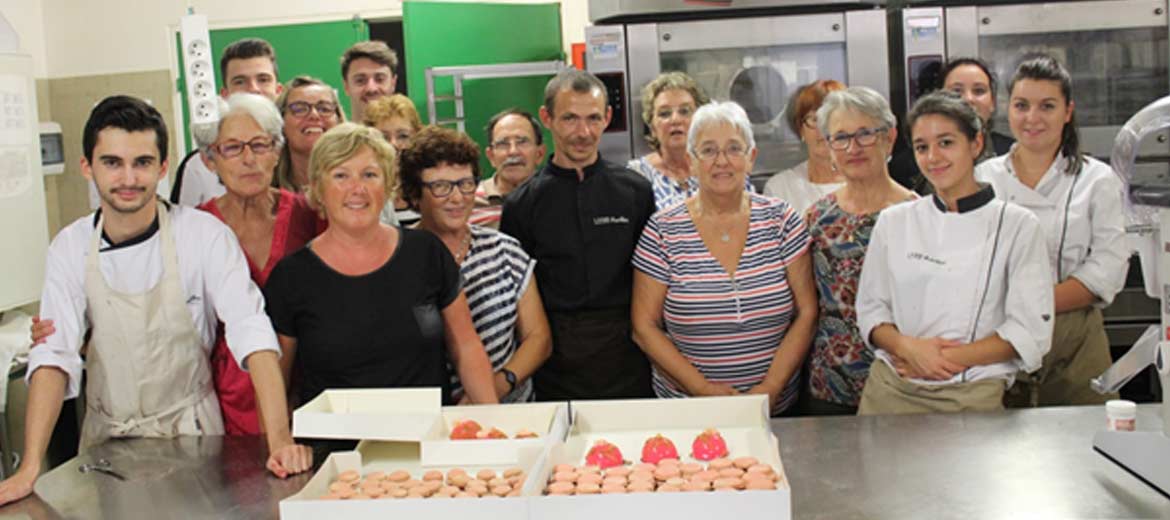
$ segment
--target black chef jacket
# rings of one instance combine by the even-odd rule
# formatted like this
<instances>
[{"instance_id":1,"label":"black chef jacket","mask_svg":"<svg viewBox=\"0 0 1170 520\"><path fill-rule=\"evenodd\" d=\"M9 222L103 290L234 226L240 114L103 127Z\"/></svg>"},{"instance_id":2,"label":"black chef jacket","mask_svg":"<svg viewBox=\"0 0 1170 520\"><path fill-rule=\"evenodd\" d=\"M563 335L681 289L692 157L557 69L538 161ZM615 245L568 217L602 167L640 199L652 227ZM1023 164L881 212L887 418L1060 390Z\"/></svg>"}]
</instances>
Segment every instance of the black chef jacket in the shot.
<instances>
[{"instance_id":1,"label":"black chef jacket","mask_svg":"<svg viewBox=\"0 0 1170 520\"><path fill-rule=\"evenodd\" d=\"M534 378L536 397L543 400L651 397L648 361L631 339L629 312L632 287L631 256L645 224L655 210L652 187L645 178L621 166L600 159L584 169L584 178L579 180L576 170L564 169L548 161L540 172L505 198L499 230L518 239L525 250L536 260L535 274L552 331L553 353Z\"/></svg>"}]
</instances>

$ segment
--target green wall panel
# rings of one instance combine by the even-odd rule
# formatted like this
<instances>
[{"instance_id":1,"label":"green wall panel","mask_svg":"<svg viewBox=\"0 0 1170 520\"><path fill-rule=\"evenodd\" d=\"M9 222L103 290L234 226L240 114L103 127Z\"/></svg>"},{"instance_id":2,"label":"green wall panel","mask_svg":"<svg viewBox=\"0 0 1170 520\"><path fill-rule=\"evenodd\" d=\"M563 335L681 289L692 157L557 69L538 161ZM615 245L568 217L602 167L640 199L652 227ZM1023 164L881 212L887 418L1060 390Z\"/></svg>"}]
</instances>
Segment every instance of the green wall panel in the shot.
<instances>
[{"instance_id":1,"label":"green wall panel","mask_svg":"<svg viewBox=\"0 0 1170 520\"><path fill-rule=\"evenodd\" d=\"M563 60L559 3L537 4L492 4L418 1L407 0L403 6L404 35L408 82L411 86L411 97L423 119L427 123L425 69L435 66L474 65L539 61ZM515 106L536 114L543 101L543 89L550 76L464 81L464 106L467 133L482 147L487 144L483 129L490 117L501 110ZM454 103L440 101L437 105L437 118L454 117ZM453 88L449 78L440 78L435 85L436 95L451 95ZM481 155L481 165L486 175L493 170ZM545 131L545 142L551 147L550 136Z\"/></svg>"},{"instance_id":2,"label":"green wall panel","mask_svg":"<svg viewBox=\"0 0 1170 520\"><path fill-rule=\"evenodd\" d=\"M217 88L222 88L224 78L220 77L218 58L229 44L240 39L251 37L263 38L273 45L278 58L279 78L283 84L297 75L309 75L319 78L337 89L345 112L349 114L349 100L344 94L342 80L340 76L340 55L354 43L368 39L368 25L362 19L331 22L215 30L209 31L216 70ZM182 96L184 121L190 120L186 101L184 69L181 51L179 55L180 71L178 88ZM188 130L186 144L189 151L192 147ZM176 44L177 53L182 48Z\"/></svg>"}]
</instances>

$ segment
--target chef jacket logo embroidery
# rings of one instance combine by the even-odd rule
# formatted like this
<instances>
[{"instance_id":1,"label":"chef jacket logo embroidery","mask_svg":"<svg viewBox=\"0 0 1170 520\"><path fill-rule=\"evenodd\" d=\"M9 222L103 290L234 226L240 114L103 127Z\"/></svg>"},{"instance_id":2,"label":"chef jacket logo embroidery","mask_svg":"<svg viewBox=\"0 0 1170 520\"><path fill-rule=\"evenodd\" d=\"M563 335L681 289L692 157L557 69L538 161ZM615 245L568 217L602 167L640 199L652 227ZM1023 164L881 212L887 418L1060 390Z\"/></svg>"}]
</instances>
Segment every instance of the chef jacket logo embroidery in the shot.
<instances>
[{"instance_id":1,"label":"chef jacket logo embroidery","mask_svg":"<svg viewBox=\"0 0 1170 520\"><path fill-rule=\"evenodd\" d=\"M595 226L622 224L629 224L629 219L622 216L603 216L599 217L594 217L593 222Z\"/></svg>"},{"instance_id":2,"label":"chef jacket logo embroidery","mask_svg":"<svg viewBox=\"0 0 1170 520\"><path fill-rule=\"evenodd\" d=\"M1050 314L1049 314L1046 313L1041 315L1043 321L1047 322L1049 321L1051 317Z\"/></svg>"},{"instance_id":3,"label":"chef jacket logo embroidery","mask_svg":"<svg viewBox=\"0 0 1170 520\"><path fill-rule=\"evenodd\" d=\"M941 266L946 266L946 261L931 256L924 253L911 252L907 254L907 258L914 260L920 260L932 263Z\"/></svg>"}]
</instances>

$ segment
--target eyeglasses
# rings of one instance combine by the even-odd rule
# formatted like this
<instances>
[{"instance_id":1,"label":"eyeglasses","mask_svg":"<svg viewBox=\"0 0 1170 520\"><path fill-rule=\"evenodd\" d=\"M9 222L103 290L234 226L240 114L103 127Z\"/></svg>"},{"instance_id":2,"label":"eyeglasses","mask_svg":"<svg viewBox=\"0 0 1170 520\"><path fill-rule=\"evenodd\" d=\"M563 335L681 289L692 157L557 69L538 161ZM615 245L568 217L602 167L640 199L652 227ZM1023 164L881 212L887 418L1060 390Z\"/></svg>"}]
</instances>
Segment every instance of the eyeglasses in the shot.
<instances>
[{"instance_id":1,"label":"eyeglasses","mask_svg":"<svg viewBox=\"0 0 1170 520\"><path fill-rule=\"evenodd\" d=\"M240 156L243 152L245 148L250 148L254 155L261 155L270 152L274 147L274 140L270 138L258 137L247 142L233 140L214 146L215 150L224 158L230 158Z\"/></svg>"},{"instance_id":2,"label":"eyeglasses","mask_svg":"<svg viewBox=\"0 0 1170 520\"><path fill-rule=\"evenodd\" d=\"M336 116L337 106L335 103L327 101L320 101L314 104L301 101L297 101L287 105L287 111L297 118L306 117L314 108L321 117Z\"/></svg>"},{"instance_id":3,"label":"eyeglasses","mask_svg":"<svg viewBox=\"0 0 1170 520\"><path fill-rule=\"evenodd\" d=\"M518 149L522 150L527 149L533 146L534 142L530 139L526 137L509 138L497 140L491 143L492 149L506 150L510 149L514 146Z\"/></svg>"},{"instance_id":4,"label":"eyeglasses","mask_svg":"<svg viewBox=\"0 0 1170 520\"><path fill-rule=\"evenodd\" d=\"M830 149L841 151L848 150L851 142L856 142L859 147L868 147L874 145L877 141L878 137L887 131L889 127L863 128L851 134L839 133L832 136L826 136Z\"/></svg>"},{"instance_id":5,"label":"eyeglasses","mask_svg":"<svg viewBox=\"0 0 1170 520\"><path fill-rule=\"evenodd\" d=\"M452 194L453 188L457 186L460 192L465 195L470 195L474 193L477 187L477 183L474 177L467 177L454 181L442 180L427 182L422 182L422 185L426 187L435 198L444 198Z\"/></svg>"},{"instance_id":6,"label":"eyeglasses","mask_svg":"<svg viewBox=\"0 0 1170 520\"><path fill-rule=\"evenodd\" d=\"M802 119L801 123L803 127L812 130L817 130L817 118L814 113L813 115L809 115Z\"/></svg>"},{"instance_id":7,"label":"eyeglasses","mask_svg":"<svg viewBox=\"0 0 1170 520\"><path fill-rule=\"evenodd\" d=\"M735 142L731 142L726 148L721 148L713 144L706 144L701 146L696 150L695 154L697 158L705 162L714 161L721 153L725 155L728 160L739 160L745 158L751 150L743 144Z\"/></svg>"},{"instance_id":8,"label":"eyeglasses","mask_svg":"<svg viewBox=\"0 0 1170 520\"><path fill-rule=\"evenodd\" d=\"M658 110L655 115L659 120L666 120L672 117L672 115L677 115L683 118L687 118L692 116L695 110L694 106L684 105L674 109L666 108Z\"/></svg>"}]
</instances>

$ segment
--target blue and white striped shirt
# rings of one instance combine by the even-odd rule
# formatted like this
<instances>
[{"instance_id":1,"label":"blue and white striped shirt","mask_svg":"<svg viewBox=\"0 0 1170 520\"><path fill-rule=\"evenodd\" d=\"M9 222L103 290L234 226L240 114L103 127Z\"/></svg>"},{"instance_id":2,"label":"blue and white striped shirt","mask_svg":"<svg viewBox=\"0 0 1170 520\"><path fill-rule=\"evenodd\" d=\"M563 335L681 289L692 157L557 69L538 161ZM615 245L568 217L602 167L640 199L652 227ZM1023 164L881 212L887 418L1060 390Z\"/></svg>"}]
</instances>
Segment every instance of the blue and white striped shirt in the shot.
<instances>
[{"instance_id":1,"label":"blue and white striped shirt","mask_svg":"<svg viewBox=\"0 0 1170 520\"><path fill-rule=\"evenodd\" d=\"M535 262L522 248L516 239L491 228L471 225L470 249L460 268L473 323L491 362L493 371L497 371L509 362L519 346L516 327L519 301L530 284ZM533 400L532 381L528 379L518 384L515 390L503 398L500 402L525 402ZM447 365L455 395L461 395L463 391L454 366Z\"/></svg>"}]
</instances>

